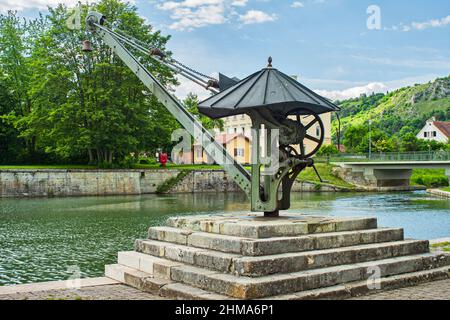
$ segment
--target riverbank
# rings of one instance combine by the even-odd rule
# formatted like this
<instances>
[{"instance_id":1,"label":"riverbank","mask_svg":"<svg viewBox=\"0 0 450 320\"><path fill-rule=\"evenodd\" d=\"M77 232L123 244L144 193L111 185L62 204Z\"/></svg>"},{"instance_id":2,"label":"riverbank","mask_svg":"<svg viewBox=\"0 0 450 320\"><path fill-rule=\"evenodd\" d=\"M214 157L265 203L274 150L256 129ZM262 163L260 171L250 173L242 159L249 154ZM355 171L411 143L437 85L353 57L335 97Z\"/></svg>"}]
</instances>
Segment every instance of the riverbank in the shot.
<instances>
[{"instance_id":1,"label":"riverbank","mask_svg":"<svg viewBox=\"0 0 450 320\"><path fill-rule=\"evenodd\" d=\"M168 193L212 193L241 192L240 188L229 176L225 171L218 169L204 169L188 170L179 168L157 169L106 170L94 169L0 169L0 197L6 198L15 197L61 197L127 195L134 195ZM321 183L314 181L297 181L293 187L293 192L328 192L351 191L355 190L351 185L329 175L326 168L320 168L321 173L332 183ZM304 173L306 178L313 179L308 171Z\"/></svg>"},{"instance_id":2,"label":"riverbank","mask_svg":"<svg viewBox=\"0 0 450 320\"><path fill-rule=\"evenodd\" d=\"M193 193L217 193L242 192L238 185L233 181L225 171L216 166L178 166L172 165L166 168L161 168L157 166L145 166L139 169L110 169L80 168L76 167L69 169L56 166L53 170L49 167L19 168L4 166L0 168L0 198L43 197L67 197L158 194ZM292 188L292 192L385 192L425 190L425 187L415 185L410 187L374 187L356 186L335 174L333 166L325 164L317 164L318 171L324 182L321 182L312 168L305 169L300 175Z\"/></svg>"}]
</instances>

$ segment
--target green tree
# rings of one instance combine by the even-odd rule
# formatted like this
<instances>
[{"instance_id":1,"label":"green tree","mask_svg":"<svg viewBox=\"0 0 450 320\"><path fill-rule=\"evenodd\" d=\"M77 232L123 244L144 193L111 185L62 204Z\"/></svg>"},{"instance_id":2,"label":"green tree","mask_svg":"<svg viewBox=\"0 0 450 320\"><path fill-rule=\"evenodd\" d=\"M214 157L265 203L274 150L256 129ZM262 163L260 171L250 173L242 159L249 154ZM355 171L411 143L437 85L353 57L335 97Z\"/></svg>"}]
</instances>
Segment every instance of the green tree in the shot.
<instances>
[{"instance_id":1,"label":"green tree","mask_svg":"<svg viewBox=\"0 0 450 320\"><path fill-rule=\"evenodd\" d=\"M404 152L417 151L419 150L420 141L417 138L415 134L410 132L410 133L405 134L402 138L401 142L400 151Z\"/></svg>"},{"instance_id":2,"label":"green tree","mask_svg":"<svg viewBox=\"0 0 450 320\"><path fill-rule=\"evenodd\" d=\"M170 133L177 124L174 119L138 79L111 50L96 37L90 39L94 47L94 52L87 54L81 53L81 42L86 39L86 30L70 30L65 26L70 13L64 5L49 9L49 14L45 22L46 28L35 40L31 56L33 73L29 91L34 103L34 109L16 122L24 137L39 136L38 145L47 152L55 154L64 159L69 159L82 155L89 159L90 163L118 163L133 153L137 156L141 150L152 150L158 146L170 145ZM121 21L121 28L133 37L164 50L169 37L164 37L158 32L152 32L152 28L138 15L136 7L117 0L103 0L92 7L82 6L82 21L90 9L104 13L110 22ZM177 83L171 70L148 57L142 57L142 61L164 86Z\"/></svg>"},{"instance_id":3,"label":"green tree","mask_svg":"<svg viewBox=\"0 0 450 320\"><path fill-rule=\"evenodd\" d=\"M336 146L331 144L332 145L325 145L321 147L317 153L317 156L325 156L329 155L338 154L339 152L339 151Z\"/></svg>"},{"instance_id":4,"label":"green tree","mask_svg":"<svg viewBox=\"0 0 450 320\"><path fill-rule=\"evenodd\" d=\"M0 79L1 83L0 92L1 97L0 116L0 122L2 126L0 131L4 141L1 158L5 161L10 161L17 162L25 159L20 159L21 157L25 158L32 157L35 152L35 137L30 135L25 140L19 137L20 133L15 129L15 121L23 116L29 115L32 110L32 99L29 93L32 70L30 66L30 47L29 38L34 28L35 24L31 24L18 17L16 12L9 11L8 13L0 16Z\"/></svg>"},{"instance_id":5,"label":"green tree","mask_svg":"<svg viewBox=\"0 0 450 320\"><path fill-rule=\"evenodd\" d=\"M368 128L362 125L358 126L348 125L348 126L344 128L343 141L343 142L347 149L351 152L358 152L360 148L360 146L364 144L364 139L366 136L368 132ZM368 146L368 141L367 144Z\"/></svg>"}]
</instances>

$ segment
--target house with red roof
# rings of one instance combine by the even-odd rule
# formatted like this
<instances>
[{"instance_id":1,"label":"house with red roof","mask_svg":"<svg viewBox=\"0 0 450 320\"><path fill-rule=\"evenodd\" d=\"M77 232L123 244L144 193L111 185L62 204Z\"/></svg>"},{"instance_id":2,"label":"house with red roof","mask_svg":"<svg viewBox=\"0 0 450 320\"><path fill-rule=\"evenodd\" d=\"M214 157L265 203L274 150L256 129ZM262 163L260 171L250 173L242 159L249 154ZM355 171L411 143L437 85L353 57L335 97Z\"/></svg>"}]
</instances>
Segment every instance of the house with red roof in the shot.
<instances>
[{"instance_id":1,"label":"house with red roof","mask_svg":"<svg viewBox=\"0 0 450 320\"><path fill-rule=\"evenodd\" d=\"M425 126L419 133L416 138L429 141L435 141L445 143L449 143L450 137L450 122L437 121L434 117L426 122Z\"/></svg>"}]
</instances>

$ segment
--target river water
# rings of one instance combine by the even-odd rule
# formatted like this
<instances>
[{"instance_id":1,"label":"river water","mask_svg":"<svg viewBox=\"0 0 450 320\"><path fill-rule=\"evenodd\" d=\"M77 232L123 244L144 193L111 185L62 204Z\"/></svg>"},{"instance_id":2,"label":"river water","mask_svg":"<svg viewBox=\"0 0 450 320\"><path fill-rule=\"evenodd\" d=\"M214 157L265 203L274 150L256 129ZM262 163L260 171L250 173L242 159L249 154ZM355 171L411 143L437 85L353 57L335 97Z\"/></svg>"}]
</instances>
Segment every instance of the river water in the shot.
<instances>
[{"instance_id":1,"label":"river water","mask_svg":"<svg viewBox=\"0 0 450 320\"><path fill-rule=\"evenodd\" d=\"M190 194L188 195L158 196L154 195L138 196L37 199L0 199L0 285L67 279L71 276L91 277L103 275L104 264L115 263L117 251L132 250L135 239L146 237L147 227L162 224L168 216L208 213L240 212L249 210L248 200L242 194ZM432 239L450 236L450 200L433 197L423 192L407 193L371 194L361 193L315 193L293 194L292 211L318 215L353 216L377 216L380 226L404 227L406 237L421 239Z\"/></svg>"}]
</instances>

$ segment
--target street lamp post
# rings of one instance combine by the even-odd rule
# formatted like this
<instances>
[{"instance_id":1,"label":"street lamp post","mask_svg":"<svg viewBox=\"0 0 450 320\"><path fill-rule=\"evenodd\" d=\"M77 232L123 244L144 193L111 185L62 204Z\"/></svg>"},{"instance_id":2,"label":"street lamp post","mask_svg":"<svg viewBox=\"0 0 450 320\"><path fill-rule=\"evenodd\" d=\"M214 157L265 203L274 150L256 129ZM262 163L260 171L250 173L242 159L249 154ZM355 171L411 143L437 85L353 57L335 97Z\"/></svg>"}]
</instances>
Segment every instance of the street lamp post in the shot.
<instances>
[{"instance_id":1,"label":"street lamp post","mask_svg":"<svg viewBox=\"0 0 450 320\"><path fill-rule=\"evenodd\" d=\"M369 160L371 159L372 151L372 144L371 129L372 120L370 118L369 120Z\"/></svg>"}]
</instances>

